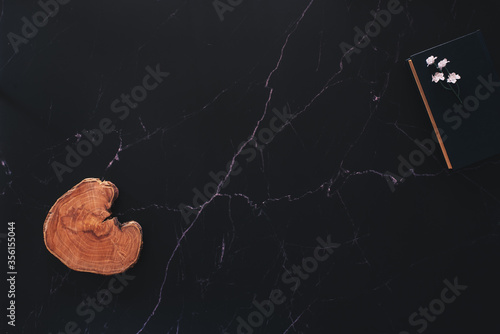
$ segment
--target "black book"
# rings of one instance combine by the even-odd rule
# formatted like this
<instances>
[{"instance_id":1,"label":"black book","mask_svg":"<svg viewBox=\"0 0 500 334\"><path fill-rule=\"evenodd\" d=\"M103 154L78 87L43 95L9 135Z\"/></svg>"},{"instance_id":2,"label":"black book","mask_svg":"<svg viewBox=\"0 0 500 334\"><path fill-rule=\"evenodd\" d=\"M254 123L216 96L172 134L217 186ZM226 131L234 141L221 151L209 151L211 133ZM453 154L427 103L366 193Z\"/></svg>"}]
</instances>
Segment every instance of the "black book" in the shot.
<instances>
[{"instance_id":1,"label":"black book","mask_svg":"<svg viewBox=\"0 0 500 334\"><path fill-rule=\"evenodd\" d=\"M413 55L407 60L426 108L434 130L436 138L434 138L441 148L448 168L453 169L464 167L500 153L500 79L495 70L481 31L472 33Z\"/></svg>"}]
</instances>

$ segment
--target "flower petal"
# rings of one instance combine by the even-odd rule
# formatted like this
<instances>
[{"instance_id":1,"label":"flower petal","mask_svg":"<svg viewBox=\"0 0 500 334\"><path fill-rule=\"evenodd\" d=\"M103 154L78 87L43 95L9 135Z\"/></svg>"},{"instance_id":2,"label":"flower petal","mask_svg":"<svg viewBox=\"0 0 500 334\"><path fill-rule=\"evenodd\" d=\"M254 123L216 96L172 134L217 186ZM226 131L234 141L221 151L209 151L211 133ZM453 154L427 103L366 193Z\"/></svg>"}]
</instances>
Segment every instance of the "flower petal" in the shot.
<instances>
[{"instance_id":1,"label":"flower petal","mask_svg":"<svg viewBox=\"0 0 500 334\"><path fill-rule=\"evenodd\" d=\"M426 59L427 67L430 65L434 64L436 59L437 59L437 57L430 55L432 56L430 56Z\"/></svg>"},{"instance_id":2,"label":"flower petal","mask_svg":"<svg viewBox=\"0 0 500 334\"><path fill-rule=\"evenodd\" d=\"M446 67L447 63L451 62L449 61L445 58L439 62L437 67L441 70L442 69L445 67Z\"/></svg>"}]
</instances>

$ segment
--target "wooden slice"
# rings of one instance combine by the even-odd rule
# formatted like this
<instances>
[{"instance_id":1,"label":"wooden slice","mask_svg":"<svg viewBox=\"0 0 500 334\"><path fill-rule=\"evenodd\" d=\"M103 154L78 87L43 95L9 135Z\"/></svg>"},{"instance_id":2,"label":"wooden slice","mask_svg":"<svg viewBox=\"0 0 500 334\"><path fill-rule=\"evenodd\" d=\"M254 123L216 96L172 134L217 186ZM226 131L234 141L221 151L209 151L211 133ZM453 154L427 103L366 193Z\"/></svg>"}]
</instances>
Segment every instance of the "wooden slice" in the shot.
<instances>
[{"instance_id":1,"label":"wooden slice","mask_svg":"<svg viewBox=\"0 0 500 334\"><path fill-rule=\"evenodd\" d=\"M137 222L133 221L122 224L115 218L110 218L110 209L119 194L117 187L109 181L101 181L95 178L86 178L59 198L50 210L44 223L44 241L48 250L68 267L77 271L88 272L105 275L110 275L123 272L132 266L137 262L142 245L142 228Z\"/></svg>"}]
</instances>

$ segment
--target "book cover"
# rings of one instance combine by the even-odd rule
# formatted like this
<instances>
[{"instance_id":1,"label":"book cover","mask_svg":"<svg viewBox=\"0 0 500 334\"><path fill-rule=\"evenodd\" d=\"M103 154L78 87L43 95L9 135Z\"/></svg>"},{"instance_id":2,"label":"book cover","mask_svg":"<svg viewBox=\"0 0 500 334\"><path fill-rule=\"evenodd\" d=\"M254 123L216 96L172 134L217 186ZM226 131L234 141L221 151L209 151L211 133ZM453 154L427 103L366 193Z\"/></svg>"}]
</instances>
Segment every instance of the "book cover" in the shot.
<instances>
[{"instance_id":1,"label":"book cover","mask_svg":"<svg viewBox=\"0 0 500 334\"><path fill-rule=\"evenodd\" d=\"M420 93L436 135L436 140L441 148L444 158L449 169L455 169L468 166L500 153L500 78L496 72L481 31L472 33L413 55L407 61Z\"/></svg>"}]
</instances>

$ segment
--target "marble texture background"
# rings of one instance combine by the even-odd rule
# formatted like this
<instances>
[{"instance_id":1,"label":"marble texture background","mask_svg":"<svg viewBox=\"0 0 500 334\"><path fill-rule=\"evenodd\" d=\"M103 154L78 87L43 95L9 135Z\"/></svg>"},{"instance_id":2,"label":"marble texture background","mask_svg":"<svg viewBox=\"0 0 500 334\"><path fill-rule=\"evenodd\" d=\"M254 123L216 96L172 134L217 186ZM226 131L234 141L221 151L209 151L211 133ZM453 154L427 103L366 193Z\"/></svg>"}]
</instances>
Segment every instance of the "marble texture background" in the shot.
<instances>
[{"instance_id":1,"label":"marble texture background","mask_svg":"<svg viewBox=\"0 0 500 334\"><path fill-rule=\"evenodd\" d=\"M430 137L432 127L404 59L415 53L481 28L496 66L500 68L498 1L331 1L323 0L267 1L230 0L213 1L78 1L44 2L3 0L0 18L0 197L4 205L0 233L6 233L8 220L16 223L17 268L15 329L1 321L7 333L135 333L154 334L313 333L398 334L411 333L494 333L499 331L500 190L498 156L458 171L448 171L441 153L436 150L401 183L387 175L397 174L401 157L407 159L418 147L414 141ZM138 263L124 275L107 277L70 270L44 248L42 225L49 209L62 194L88 176L114 182L121 192L111 212L122 222L136 220L143 226L144 246ZM358 30L374 24L373 14L392 9L390 21L354 52L342 50L346 43L352 46ZM1 248L6 251L6 240L2 237Z\"/></svg>"}]
</instances>

